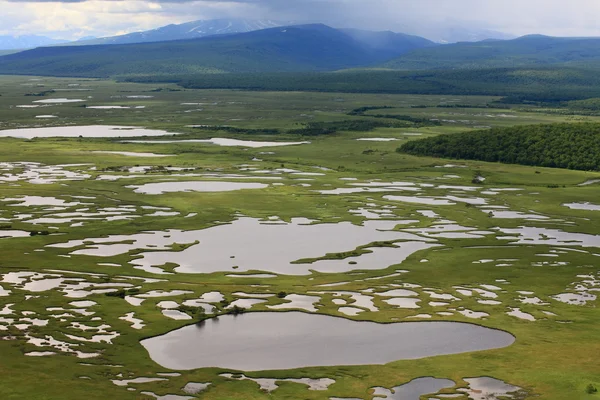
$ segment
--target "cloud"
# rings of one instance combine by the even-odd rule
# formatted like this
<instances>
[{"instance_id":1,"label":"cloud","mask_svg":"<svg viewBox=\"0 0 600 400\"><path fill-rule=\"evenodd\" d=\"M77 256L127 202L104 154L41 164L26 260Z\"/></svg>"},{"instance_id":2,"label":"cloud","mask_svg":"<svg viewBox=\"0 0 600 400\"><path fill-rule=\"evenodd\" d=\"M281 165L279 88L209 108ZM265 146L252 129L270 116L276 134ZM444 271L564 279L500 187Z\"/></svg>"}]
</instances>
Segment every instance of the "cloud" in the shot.
<instances>
[{"instance_id":1,"label":"cloud","mask_svg":"<svg viewBox=\"0 0 600 400\"><path fill-rule=\"evenodd\" d=\"M302 22L322 22L338 27L357 27L369 29L383 29L418 34L435 38L448 30L464 27L502 31L518 35L533 33L576 36L593 35L600 36L600 24L596 21L600 11L600 0L570 0L567 6L564 0L506 0L498 1L476 0L151 0L62 0L58 1L42 0L0 0L0 33L9 34L35 33L70 38L87 35L104 36L120 33L150 29L171 23L181 23L197 19L236 18L288 20Z\"/></svg>"},{"instance_id":2,"label":"cloud","mask_svg":"<svg viewBox=\"0 0 600 400\"><path fill-rule=\"evenodd\" d=\"M99 37L135 31L146 30L173 23L181 23L196 19L212 18L219 15L223 16L236 14L231 10L237 5L231 2L188 2L124 1L113 0L103 1L67 1L59 2L39 1L35 2L23 1L12 1L0 0L0 9L4 10L0 17L0 34L22 35L27 34L42 34L58 38L71 39L90 35Z\"/></svg>"}]
</instances>

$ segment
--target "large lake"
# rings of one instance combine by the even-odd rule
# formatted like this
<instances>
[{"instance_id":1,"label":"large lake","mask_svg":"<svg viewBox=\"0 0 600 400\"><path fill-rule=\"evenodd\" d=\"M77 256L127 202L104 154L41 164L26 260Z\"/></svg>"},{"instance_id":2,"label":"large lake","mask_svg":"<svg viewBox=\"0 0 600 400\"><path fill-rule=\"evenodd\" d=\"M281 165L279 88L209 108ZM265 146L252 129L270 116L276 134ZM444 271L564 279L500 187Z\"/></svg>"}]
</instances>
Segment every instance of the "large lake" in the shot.
<instances>
[{"instance_id":1,"label":"large lake","mask_svg":"<svg viewBox=\"0 0 600 400\"><path fill-rule=\"evenodd\" d=\"M264 312L223 316L179 329L158 337L147 339L141 342L155 362L166 368L180 370L214 367L245 371L276 370L318 366L383 364L398 360L420 358L507 347L516 340L510 333L469 324L448 322L419 322L384 324L369 322L359 322L341 318L297 312L278 313Z\"/></svg>"}]
</instances>

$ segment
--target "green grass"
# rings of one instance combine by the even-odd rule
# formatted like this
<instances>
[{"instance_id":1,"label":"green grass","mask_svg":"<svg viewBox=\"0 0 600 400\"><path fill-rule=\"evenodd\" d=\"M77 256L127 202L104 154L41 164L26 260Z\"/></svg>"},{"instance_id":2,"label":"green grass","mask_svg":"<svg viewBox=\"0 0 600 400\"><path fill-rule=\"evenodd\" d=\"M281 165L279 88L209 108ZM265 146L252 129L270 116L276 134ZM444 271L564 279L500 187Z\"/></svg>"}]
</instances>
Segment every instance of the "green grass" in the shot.
<instances>
[{"instance_id":1,"label":"green grass","mask_svg":"<svg viewBox=\"0 0 600 400\"><path fill-rule=\"evenodd\" d=\"M372 386L394 387L422 375L454 379L459 387L467 386L463 378L488 375L524 388L529 398L593 400L595 396L585 392L589 384L600 386L597 357L600 347L597 337L598 300L581 307L564 304L550 298L584 279L577 275L598 274L596 248L542 258L557 246L510 245L492 235L482 238L463 239L437 238L442 246L416 253L400 264L383 270L365 271L362 275L317 273L307 276L280 276L271 279L226 277L226 273L158 275L167 281L148 283L131 280L142 291L186 289L194 293L168 298L150 298L137 308L116 297L97 294L88 297L99 304L90 309L121 334L112 344L82 344L82 350L103 352L98 359L80 360L71 355L31 358L22 353L41 350L27 343L21 330L0 331L0 336L15 335L16 340L0 340L1 399L147 399L141 392L184 395L180 390L188 382L213 382L200 399L327 399L331 397L354 397L370 399ZM598 236L598 212L570 210L563 203L595 201L600 193L600 185L577 186L590 179L600 179L599 173L472 161L451 162L465 168L435 168L450 163L446 160L396 153L398 145L423 138L474 130L476 126L502 127L597 120L591 116L547 114L536 108L448 108L436 106L451 103L484 107L497 97L307 93L303 92L256 92L182 89L172 84L142 84L76 79L0 77L0 113L1 129L36 126L106 124L142 126L184 133L186 138L234 137L249 140L306 140L286 132L312 122L326 123L368 118L375 110L357 118L346 114L359 107L390 106L384 113L440 120L440 126L377 129L365 132L340 131L310 139L311 145L257 149L228 148L202 144L125 144L113 139L0 139L1 162L31 161L50 165L92 163L97 167L90 179L41 185L24 182L1 183L2 197L31 196L92 196L90 210L121 205L168 207L182 214L170 217L142 217L129 221L96 221L77 228L59 224L58 235L0 239L0 273L54 269L107 275L99 278L73 274L94 282L119 283L122 276L158 278L128 265L136 252L104 258L75 255L65 259L71 249L46 248L44 253L34 252L48 244L112 235L176 229L197 230L234 220L236 213L262 219L275 215L286 221L298 216L326 222L365 221L349 211L375 202L377 210L390 205L397 219L416 221L398 228L426 228L437 224L417 211L430 210L463 226L493 232L496 227L538 226ZM308 391L305 386L286 382L270 395L259 391L256 383L225 380L218 374L229 371L210 369L180 371L182 375L160 382L133 385L134 393L112 384L109 380L149 376L166 371L152 361L138 341L162 334L194 321L176 321L163 317L156 304L163 300L196 299L205 292L220 291L230 303L237 298L236 292L306 294L316 291L358 292L374 287L381 292L405 283L418 284L421 310L395 309L378 296L372 298L380 312L364 312L351 319L384 322L406 321L407 317L425 313L432 315L432 320L468 322L505 330L516 336L516 344L503 349L395 362L381 366L339 366L245 373L249 376L273 378L331 377L337 381L328 391ZM193 173L251 174L239 169L241 164L256 164L262 169L289 168L307 172L323 172L324 176L281 175L283 186L228 193L173 193L157 196L141 195L126 187L161 180L156 172L131 179L111 181L93 179L100 175L117 174L102 169L135 166L176 166L194 169ZM492 204L527 213L534 211L562 221L539 222L494 219L473 205L429 206L385 200L387 194L414 195L410 192L319 195L316 191L350 186L339 178L422 184L475 186L470 182L476 172L487 178L478 192L462 194L435 187L422 187L420 196L482 196ZM47 307L67 307L72 300L55 289L33 294L41 297L23 300L29 293L2 282L0 286L13 292L0 299L0 305L15 303L14 311L33 311L44 320L51 314ZM145 105L146 109L96 110L69 104L33 109L13 107L39 99L24 94L66 88L75 83L91 92L55 92L46 97L85 97L88 105ZM505 290L497 292L500 305L481 305L474 297L460 296L461 300L446 307L433 307L425 290L431 288L456 295L453 286L476 287L482 284L497 284ZM35 336L72 334L89 338L92 334L69 329L72 320L92 325L91 317L80 315L66 321L52 320L48 326L30 329ZM278 135L195 129L185 125L226 125L248 130L281 129ZM491 314L486 320L472 320L455 312L451 317L435 314L458 306ZM99 150L145 152L177 155L169 158L136 158L90 152ZM324 294L319 303L319 313L341 316L331 294ZM520 304L518 291L534 291L548 306ZM137 331L118 318L133 311L147 326ZM505 315L509 307L518 307L537 318L533 323ZM23 221L12 221L12 229L51 229L52 224L32 225ZM517 259L508 266L473 262L484 259ZM361 248L319 257L337 259L357 255ZM478 193L493 188L518 188L522 191L483 195ZM268 311L267 306L285 302L275 296L251 311ZM356 138L394 137L397 142L361 142ZM1 206L0 219L13 215L17 207ZM19 207L19 212L49 213L39 208ZM179 180L200 180L204 177L178 177L173 174L164 178ZM152 99L127 99L125 95L153 95ZM544 261L565 261L568 265L536 265ZM56 120L35 119L40 114L58 115ZM348 281L343 287L323 287L319 285ZM173 251L183 251L189 244L174 244ZM399 268L410 272L371 281L395 273ZM123 267L102 266L98 263L117 263ZM181 105L192 102L209 104L198 106ZM543 314L544 310L556 313L556 318ZM499 279L509 280L509 285L498 284ZM181 218L189 213L199 214L192 218ZM80 361L101 366L83 366ZM73 171L86 167L66 167ZM324 172L314 166L332 169Z\"/></svg>"}]
</instances>

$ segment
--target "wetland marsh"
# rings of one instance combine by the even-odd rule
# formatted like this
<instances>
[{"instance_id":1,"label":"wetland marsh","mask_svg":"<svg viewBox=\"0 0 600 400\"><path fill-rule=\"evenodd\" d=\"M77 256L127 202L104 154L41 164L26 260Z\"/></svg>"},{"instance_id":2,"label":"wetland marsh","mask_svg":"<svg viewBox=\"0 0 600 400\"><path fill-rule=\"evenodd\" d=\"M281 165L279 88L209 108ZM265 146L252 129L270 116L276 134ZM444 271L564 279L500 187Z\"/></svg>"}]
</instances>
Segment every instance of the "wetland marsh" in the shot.
<instances>
[{"instance_id":1,"label":"wetland marsh","mask_svg":"<svg viewBox=\"0 0 600 400\"><path fill-rule=\"evenodd\" d=\"M600 243L598 204L600 173L414 156L395 152L402 143L443 134L514 125L599 120L594 116L561 115L530 108L447 108L448 103L489 106L495 97L193 90L167 84L137 84L99 80L14 77L2 76L0 103L0 345L1 398L6 399L168 399L363 399L384 398L437 399L593 399L586 386L600 386L597 337ZM387 128L312 136L291 133L300 124L370 118L347 115L355 108L386 105L413 117L442 121L440 125ZM34 102L25 96L32 87L62 89ZM70 102L72 88L86 89L85 101Z\"/></svg>"}]
</instances>

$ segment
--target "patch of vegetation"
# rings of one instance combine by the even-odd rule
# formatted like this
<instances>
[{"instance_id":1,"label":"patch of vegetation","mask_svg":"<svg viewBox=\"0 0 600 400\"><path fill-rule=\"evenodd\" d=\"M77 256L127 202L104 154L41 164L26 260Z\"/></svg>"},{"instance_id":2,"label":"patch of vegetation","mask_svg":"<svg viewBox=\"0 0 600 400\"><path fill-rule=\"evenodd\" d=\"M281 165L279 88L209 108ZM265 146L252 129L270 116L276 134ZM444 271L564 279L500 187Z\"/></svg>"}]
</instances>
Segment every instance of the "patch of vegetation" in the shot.
<instances>
[{"instance_id":1,"label":"patch of vegetation","mask_svg":"<svg viewBox=\"0 0 600 400\"><path fill-rule=\"evenodd\" d=\"M525 165L582 170L600 170L600 124L588 123L581 124L559 124L497 128L485 131L478 131L439 136L405 143L397 150L400 152L415 155L458 159L462 159Z\"/></svg>"},{"instance_id":2,"label":"patch of vegetation","mask_svg":"<svg viewBox=\"0 0 600 400\"><path fill-rule=\"evenodd\" d=\"M55 93L55 90L47 90L45 91L33 93L28 93L23 96L39 97L43 97L48 95L49 94Z\"/></svg>"},{"instance_id":3,"label":"patch of vegetation","mask_svg":"<svg viewBox=\"0 0 600 400\"><path fill-rule=\"evenodd\" d=\"M175 92L182 91L179 89L169 88L165 88L159 87L161 88L157 88L149 90L149 92L153 93L168 92Z\"/></svg>"},{"instance_id":4,"label":"patch of vegetation","mask_svg":"<svg viewBox=\"0 0 600 400\"><path fill-rule=\"evenodd\" d=\"M205 310L201 307L195 307L183 305L181 305L176 309L179 311L198 318L206 316L205 315Z\"/></svg>"},{"instance_id":5,"label":"patch of vegetation","mask_svg":"<svg viewBox=\"0 0 600 400\"><path fill-rule=\"evenodd\" d=\"M282 131L278 129L268 128L257 129L245 128L240 128L229 126L212 126L205 125L201 126L194 126L193 129L201 129L204 131L219 131L236 134L262 135L276 135L282 133Z\"/></svg>"},{"instance_id":6,"label":"patch of vegetation","mask_svg":"<svg viewBox=\"0 0 600 400\"><path fill-rule=\"evenodd\" d=\"M134 295L139 294L140 290L136 288L131 288L133 289L120 289L116 291L105 293L106 296L109 297L125 298L126 296L130 296Z\"/></svg>"},{"instance_id":7,"label":"patch of vegetation","mask_svg":"<svg viewBox=\"0 0 600 400\"><path fill-rule=\"evenodd\" d=\"M582 100L575 100L561 103L557 109L551 110L545 109L540 111L545 112L551 112L567 114L576 115L574 114L585 115L600 115L600 98L596 97Z\"/></svg>"},{"instance_id":8,"label":"patch of vegetation","mask_svg":"<svg viewBox=\"0 0 600 400\"><path fill-rule=\"evenodd\" d=\"M360 116L365 115L366 112L374 110L389 109L391 109L395 107L387 106L363 106L365 107L361 107L354 109L347 114L349 115L356 116Z\"/></svg>"},{"instance_id":9,"label":"patch of vegetation","mask_svg":"<svg viewBox=\"0 0 600 400\"><path fill-rule=\"evenodd\" d=\"M362 255L372 253L372 251L368 248L377 247L396 247L395 242L385 241L378 242L374 242L365 246L361 246L355 250L346 252L334 253L329 253L324 256L316 258L309 258L297 260L291 263L294 264L311 264L318 261L325 260L342 260L353 257L358 257Z\"/></svg>"},{"instance_id":10,"label":"patch of vegetation","mask_svg":"<svg viewBox=\"0 0 600 400\"><path fill-rule=\"evenodd\" d=\"M227 314L235 315L239 315L245 313L246 311L246 309L238 306L236 305L235 305L227 310Z\"/></svg>"},{"instance_id":11,"label":"patch of vegetation","mask_svg":"<svg viewBox=\"0 0 600 400\"><path fill-rule=\"evenodd\" d=\"M376 118L389 119L393 119L412 123L419 127L424 126L438 126L442 124L438 121L435 121L429 118L419 117L414 117L409 115L387 114L366 114L366 112L374 110L389 109L394 108L389 106L371 106L367 107L363 107L355 109L348 113L348 115L359 116L366 116Z\"/></svg>"},{"instance_id":12,"label":"patch of vegetation","mask_svg":"<svg viewBox=\"0 0 600 400\"><path fill-rule=\"evenodd\" d=\"M341 131L347 131L366 132L374 130L378 128L395 128L408 127L411 125L405 124L401 124L392 122L365 120L349 120L345 121L321 122L312 122L299 129L293 129L286 132L289 134L304 136L319 136L332 134Z\"/></svg>"},{"instance_id":13,"label":"patch of vegetation","mask_svg":"<svg viewBox=\"0 0 600 400\"><path fill-rule=\"evenodd\" d=\"M222 308L225 308L231 304L232 303L228 300L226 299L222 299L224 300L221 300L219 304L220 304Z\"/></svg>"},{"instance_id":14,"label":"patch of vegetation","mask_svg":"<svg viewBox=\"0 0 600 400\"><path fill-rule=\"evenodd\" d=\"M39 231L31 231L30 230L29 235L33 237L34 236L45 236L50 235L50 232L46 230L43 230Z\"/></svg>"},{"instance_id":15,"label":"patch of vegetation","mask_svg":"<svg viewBox=\"0 0 600 400\"><path fill-rule=\"evenodd\" d=\"M341 260L352 257L358 257L364 254L371 253L371 251L362 249L352 251L339 253L329 253L322 257L314 258L309 258L297 260L291 264L311 264L318 261L325 260Z\"/></svg>"}]
</instances>

